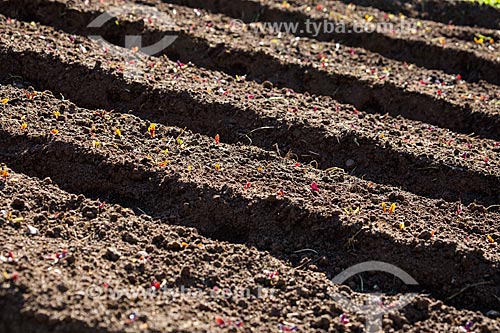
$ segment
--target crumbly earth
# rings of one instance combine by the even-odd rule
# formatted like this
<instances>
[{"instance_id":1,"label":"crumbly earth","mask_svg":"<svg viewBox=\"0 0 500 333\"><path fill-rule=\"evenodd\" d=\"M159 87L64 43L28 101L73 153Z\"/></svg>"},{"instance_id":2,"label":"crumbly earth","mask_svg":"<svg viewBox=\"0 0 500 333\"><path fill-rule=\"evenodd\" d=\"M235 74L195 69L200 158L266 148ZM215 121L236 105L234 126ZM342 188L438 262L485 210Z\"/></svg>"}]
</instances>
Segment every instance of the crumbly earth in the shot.
<instances>
[{"instance_id":1,"label":"crumbly earth","mask_svg":"<svg viewBox=\"0 0 500 333\"><path fill-rule=\"evenodd\" d=\"M401 296L418 293L408 306L385 315L381 324L384 332L499 332L500 167L498 88L490 76L479 82L463 58L449 68L433 69L427 62L405 63L365 45L360 48L284 34L278 36L254 35L249 24L235 32L230 25L234 9L262 10L263 17L322 16L323 10L267 1L211 2L203 4L210 12L181 6L194 4L190 1L129 1L97 2L55 0L20 1L2 0L0 8L0 58L0 232L3 241L0 250L1 332L220 332L367 332L366 317L353 307L366 299L366 292L384 292L379 308L390 310ZM349 267L368 261L384 261L407 271L419 284L412 287L386 273L361 273L336 285L330 280ZM175 43L161 55L152 57L120 47L126 34L143 34L148 43L169 32L179 34ZM100 44L88 39L87 22L118 3L124 10L140 10L104 27L101 34L115 44ZM466 58L481 62L497 61L477 44ZM467 27L458 27L450 33L457 38L455 50L467 49ZM140 16L147 6L157 13L169 13L169 19L152 21ZM448 36L443 25L426 20L436 36ZM367 10L383 18L384 14L357 7L351 18L359 21ZM324 3L347 16L353 9L340 4ZM453 57L447 48L433 50L444 59ZM464 79L445 73L457 65ZM423 35L394 37L414 43ZM345 304L339 295L355 300Z\"/></svg>"}]
</instances>

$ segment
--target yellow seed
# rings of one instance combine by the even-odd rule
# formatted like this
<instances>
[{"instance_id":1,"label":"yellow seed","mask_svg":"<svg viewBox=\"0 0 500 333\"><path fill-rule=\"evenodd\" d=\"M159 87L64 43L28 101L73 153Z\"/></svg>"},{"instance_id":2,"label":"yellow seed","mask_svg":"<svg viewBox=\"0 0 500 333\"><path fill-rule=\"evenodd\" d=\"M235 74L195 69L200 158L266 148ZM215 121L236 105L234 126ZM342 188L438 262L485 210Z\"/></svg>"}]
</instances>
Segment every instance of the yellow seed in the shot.
<instances>
[{"instance_id":1,"label":"yellow seed","mask_svg":"<svg viewBox=\"0 0 500 333\"><path fill-rule=\"evenodd\" d=\"M55 118L58 119L60 115L60 112L59 111L55 111L54 114Z\"/></svg>"},{"instance_id":2,"label":"yellow seed","mask_svg":"<svg viewBox=\"0 0 500 333\"><path fill-rule=\"evenodd\" d=\"M148 132L150 133L151 137L155 137L156 125L155 123L151 123L149 127L148 128Z\"/></svg>"},{"instance_id":3,"label":"yellow seed","mask_svg":"<svg viewBox=\"0 0 500 333\"><path fill-rule=\"evenodd\" d=\"M117 128L115 128L115 134L120 137L122 136L121 130Z\"/></svg>"},{"instance_id":4,"label":"yellow seed","mask_svg":"<svg viewBox=\"0 0 500 333\"><path fill-rule=\"evenodd\" d=\"M396 204L395 203L391 204L391 205L389 209L389 213L393 213L394 212L396 208Z\"/></svg>"},{"instance_id":5,"label":"yellow seed","mask_svg":"<svg viewBox=\"0 0 500 333\"><path fill-rule=\"evenodd\" d=\"M399 225L400 229L403 230L405 229L405 223L403 222L402 221Z\"/></svg>"},{"instance_id":6,"label":"yellow seed","mask_svg":"<svg viewBox=\"0 0 500 333\"><path fill-rule=\"evenodd\" d=\"M21 126L21 129L24 130L27 128L27 124L25 123L24 122Z\"/></svg>"},{"instance_id":7,"label":"yellow seed","mask_svg":"<svg viewBox=\"0 0 500 333\"><path fill-rule=\"evenodd\" d=\"M491 237L493 236L487 235L487 238L490 243L495 243L495 240Z\"/></svg>"},{"instance_id":8,"label":"yellow seed","mask_svg":"<svg viewBox=\"0 0 500 333\"><path fill-rule=\"evenodd\" d=\"M9 98L3 98L2 100L1 98L1 103L5 105L6 104L9 102Z\"/></svg>"}]
</instances>

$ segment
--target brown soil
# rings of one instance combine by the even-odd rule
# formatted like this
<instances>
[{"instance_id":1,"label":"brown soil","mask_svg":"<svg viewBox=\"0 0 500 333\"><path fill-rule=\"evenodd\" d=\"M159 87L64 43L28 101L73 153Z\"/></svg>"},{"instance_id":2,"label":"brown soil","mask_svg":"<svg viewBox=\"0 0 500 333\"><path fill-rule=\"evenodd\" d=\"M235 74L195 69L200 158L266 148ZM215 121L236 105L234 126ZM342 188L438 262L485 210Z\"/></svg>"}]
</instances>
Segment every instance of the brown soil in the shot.
<instances>
[{"instance_id":1,"label":"brown soil","mask_svg":"<svg viewBox=\"0 0 500 333\"><path fill-rule=\"evenodd\" d=\"M0 17L0 82L0 162L7 164L0 182L0 228L3 241L0 265L4 274L0 290L1 332L109 332L128 331L213 332L224 331L273 332L296 328L305 332L363 332L365 318L343 308L330 294L340 291L361 299L361 292L379 290L396 297L412 290L420 294L409 306L383 318L385 332L453 332L465 327L478 332L498 332L499 259L500 145L496 86L489 83L458 82L441 71L418 68L357 48L355 57L342 46L332 67L314 63L314 45L325 48L335 44L303 39L291 53L292 35L277 39L229 30L227 17L175 6L177 14L168 26L158 22L146 27L133 15L119 19L119 28L105 27L101 34L119 46L127 33L142 33L148 42L169 31L181 35L164 56L150 57L111 45L105 47L87 39L86 22L109 8L103 4L88 8L81 2L39 0L33 3L4 1L0 12L27 22ZM407 271L420 283L416 291L384 274L363 274L338 287L328 280L354 264L371 260L386 261ZM165 288L199 290L170 301L156 297L113 300L87 297L89 286L107 290L142 288L150 291L157 281ZM418 85L407 79L416 73L446 78L446 94L436 97L430 85ZM251 292L245 299L214 297L218 287ZM388 80L359 72L364 63L377 72L390 65ZM467 92L474 96L490 96L467 103L460 96ZM274 297L258 297L259 288L276 291ZM397 204L392 215L381 207L382 202ZM167 12L175 7L154 2L157 9ZM154 137L148 132L152 122L157 124ZM405 102L417 116L404 112ZM37 228L37 235L29 234L28 225ZM370 96L357 104L362 91ZM352 83L351 95L342 87ZM64 30L60 32L32 20ZM385 102L397 91L401 96ZM341 321L349 312L349 323ZM339 93L326 93L338 87Z\"/></svg>"},{"instance_id":2,"label":"brown soil","mask_svg":"<svg viewBox=\"0 0 500 333\"><path fill-rule=\"evenodd\" d=\"M500 10L490 6L468 1L454 0L443 1L439 0L397 0L393 1L377 0L340 0L347 4L351 3L363 6L374 7L384 11L403 14L410 17L436 21L449 24L484 27L498 30L500 27Z\"/></svg>"},{"instance_id":3,"label":"brown soil","mask_svg":"<svg viewBox=\"0 0 500 333\"><path fill-rule=\"evenodd\" d=\"M306 33L299 33L307 30L305 23L308 19L318 25L325 20L333 22L344 22L348 28L347 32L332 33L320 32L315 38L321 41L330 41L334 40L350 46L360 47L380 54L386 57L400 61L410 62L422 67L441 70L451 74L461 73L466 80L475 81L481 79L496 84L500 83L497 73L500 65L498 43L490 43L477 44L473 41L478 32L495 40L496 33L494 30L484 30L466 27L452 27L431 21L420 21L421 28L414 30L378 31L371 33L353 33L354 25L363 26L366 22L366 15L373 17L371 23L377 23L389 21L398 25L402 19L397 16L391 19L386 18L388 14L374 9L368 10L362 7L351 7L337 1L325 1L318 10L317 3L311 0L294 3L290 7L283 5L282 1L272 0L223 0L217 1L211 0L200 3L192 0L169 0L165 2L196 7L201 7L210 11L220 13L252 23L256 18L263 22L299 22L298 36L311 37ZM419 25L418 20L405 18L404 22Z\"/></svg>"}]
</instances>

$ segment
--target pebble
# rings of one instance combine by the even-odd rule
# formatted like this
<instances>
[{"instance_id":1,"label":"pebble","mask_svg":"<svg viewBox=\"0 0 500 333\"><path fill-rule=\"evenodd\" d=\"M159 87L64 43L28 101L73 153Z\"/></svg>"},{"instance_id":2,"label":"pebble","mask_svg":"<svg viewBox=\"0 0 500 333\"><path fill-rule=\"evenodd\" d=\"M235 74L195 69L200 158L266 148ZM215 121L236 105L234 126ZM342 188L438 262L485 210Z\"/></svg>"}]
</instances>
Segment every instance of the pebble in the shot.
<instances>
[{"instance_id":1,"label":"pebble","mask_svg":"<svg viewBox=\"0 0 500 333\"><path fill-rule=\"evenodd\" d=\"M139 241L135 236L128 232L125 232L122 236L122 240L128 243L133 244L137 244Z\"/></svg>"},{"instance_id":2,"label":"pebble","mask_svg":"<svg viewBox=\"0 0 500 333\"><path fill-rule=\"evenodd\" d=\"M300 287L297 291L298 295L302 297L308 297L310 293L309 289L308 289L305 287Z\"/></svg>"},{"instance_id":3,"label":"pebble","mask_svg":"<svg viewBox=\"0 0 500 333\"><path fill-rule=\"evenodd\" d=\"M269 90L273 88L273 83L272 83L269 81L264 81L262 84L264 88Z\"/></svg>"},{"instance_id":4,"label":"pebble","mask_svg":"<svg viewBox=\"0 0 500 333\"><path fill-rule=\"evenodd\" d=\"M25 207L25 203L22 199L16 198L12 201L11 206L13 208L19 210L23 210Z\"/></svg>"},{"instance_id":5,"label":"pebble","mask_svg":"<svg viewBox=\"0 0 500 333\"><path fill-rule=\"evenodd\" d=\"M186 278L190 276L190 268L187 266L185 266L181 269L180 276Z\"/></svg>"},{"instance_id":6,"label":"pebble","mask_svg":"<svg viewBox=\"0 0 500 333\"><path fill-rule=\"evenodd\" d=\"M83 217L87 218L88 219L93 219L97 217L97 209L92 207L86 206L85 208L84 206L82 213Z\"/></svg>"},{"instance_id":7,"label":"pebble","mask_svg":"<svg viewBox=\"0 0 500 333\"><path fill-rule=\"evenodd\" d=\"M328 330L330 326L330 319L328 316L324 315L314 321L311 326L315 328L326 330Z\"/></svg>"},{"instance_id":8,"label":"pebble","mask_svg":"<svg viewBox=\"0 0 500 333\"><path fill-rule=\"evenodd\" d=\"M29 233L29 234L33 235L37 235L38 233L38 229L30 225L27 225L27 226Z\"/></svg>"},{"instance_id":9,"label":"pebble","mask_svg":"<svg viewBox=\"0 0 500 333\"><path fill-rule=\"evenodd\" d=\"M350 168L350 167L354 166L355 162L354 160L350 159L345 162L346 167Z\"/></svg>"},{"instance_id":10,"label":"pebble","mask_svg":"<svg viewBox=\"0 0 500 333\"><path fill-rule=\"evenodd\" d=\"M178 242L176 241L172 241L174 242L168 242L167 247L166 245L167 250L177 251L182 249L182 245Z\"/></svg>"},{"instance_id":11,"label":"pebble","mask_svg":"<svg viewBox=\"0 0 500 333\"><path fill-rule=\"evenodd\" d=\"M57 285L57 289L62 293L64 293L70 289L63 283L61 283Z\"/></svg>"},{"instance_id":12,"label":"pebble","mask_svg":"<svg viewBox=\"0 0 500 333\"><path fill-rule=\"evenodd\" d=\"M491 318L498 318L500 317L500 313L499 311L491 310L487 312L486 315Z\"/></svg>"},{"instance_id":13,"label":"pebble","mask_svg":"<svg viewBox=\"0 0 500 333\"><path fill-rule=\"evenodd\" d=\"M121 256L121 253L117 250L114 248L110 248L112 247L108 248L105 256L108 260L116 262L117 261L118 261Z\"/></svg>"}]
</instances>

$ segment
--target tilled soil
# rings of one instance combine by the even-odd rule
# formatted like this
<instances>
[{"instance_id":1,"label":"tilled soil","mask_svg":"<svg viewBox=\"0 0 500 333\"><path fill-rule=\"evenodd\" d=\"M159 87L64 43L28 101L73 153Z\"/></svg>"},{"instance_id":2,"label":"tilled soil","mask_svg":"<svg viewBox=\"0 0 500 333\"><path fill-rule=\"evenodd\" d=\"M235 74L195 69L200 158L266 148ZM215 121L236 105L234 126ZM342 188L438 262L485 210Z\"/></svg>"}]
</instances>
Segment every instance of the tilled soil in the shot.
<instances>
[{"instance_id":1,"label":"tilled soil","mask_svg":"<svg viewBox=\"0 0 500 333\"><path fill-rule=\"evenodd\" d=\"M98 202L65 192L51 184L50 179L38 180L11 171L1 190L2 196L1 209L13 213L10 218L2 217L2 268L6 271L1 288L2 321L0 325L2 331L37 332L63 331L68 332L195 332L218 331L275 332L281 328L297 327L300 331L315 332L333 331L342 332L362 332L363 318L349 316L349 323L342 323L339 318L343 313L327 294L339 291L354 298L357 294L346 287L333 286L322 274L296 269L264 252L244 246L211 240L201 236L193 229L168 225L146 215L136 216L132 210L115 205ZM450 332L473 319L475 329L483 331L499 331L498 323L473 312L451 308L438 301L420 296L402 311L390 315L383 323L393 331L446 331ZM36 228L37 234L28 234L28 226ZM238 292L249 293L249 297L238 297ZM160 282L160 290L151 289ZM135 297L125 291L139 293ZM269 272L275 273L270 279ZM119 297L120 291L126 295Z\"/></svg>"},{"instance_id":2,"label":"tilled soil","mask_svg":"<svg viewBox=\"0 0 500 333\"><path fill-rule=\"evenodd\" d=\"M169 0L165 2L197 7L201 7L214 12L220 13L249 22L256 20L267 22L300 22L297 36L310 37L305 21L313 22L318 26L326 21L345 25L346 30L330 32L321 30L312 37L322 41L337 40L347 45L360 47L400 61L410 62L423 67L442 70L450 74L462 72L467 79L473 81L480 79L496 84L500 83L498 76L499 57L498 46L489 42L479 44L474 41L474 37L478 34L494 40L498 37L496 31L465 27L452 27L431 21L423 21L395 16L373 9L346 5L338 1L326 1L318 5L316 1L286 2L275 0L223 0L217 1L211 0L201 3L191 0ZM369 23L391 22L396 27L388 31L384 29L373 32L357 32L355 27L364 26L369 19ZM415 29L398 29L402 22L415 26Z\"/></svg>"},{"instance_id":3,"label":"tilled soil","mask_svg":"<svg viewBox=\"0 0 500 333\"><path fill-rule=\"evenodd\" d=\"M0 296L4 331L241 331L336 331L361 332L367 328L363 317L331 296L339 291L360 300L364 291L383 291L397 298L410 290L420 294L410 305L383 318L385 332L459 332L463 330L498 333L499 279L499 168L500 164L498 95L494 80L468 82L439 70L421 68L362 49L291 36L255 36L245 24L234 32L230 17L149 0L148 7L128 1L114 2L126 10L137 9L136 15L116 16L117 22L102 29L102 35L116 45L103 45L88 39L87 23L110 8L110 4L41 0L34 2L4 0L0 9L7 17L0 17L1 101L0 162L7 163L0 181L4 279ZM371 260L389 262L410 273L420 285L413 289L383 274L363 274L338 287L328 280L352 265ZM147 43L168 32L179 36L163 56L150 57L120 47L126 34L142 34ZM168 20L143 20L137 15L147 8L170 15ZM113 299L107 294L122 289L132 293L145 289L150 294ZM291 12L317 13L291 5L271 7L284 15ZM220 297L224 288L249 291L245 297ZM487 52L476 45L470 55L485 62ZM475 81L465 63L456 63L465 79ZM208 1L207 9L230 14L224 0L215 9ZM179 289L191 291L165 299L165 292ZM439 23L425 22L438 34L445 35ZM335 57L316 56L336 46ZM459 27L452 33L462 37L469 28ZM107 297L89 297L89 290L105 293ZM455 49L463 49L468 45L465 37ZM439 54L449 57L445 47Z\"/></svg>"},{"instance_id":4,"label":"tilled soil","mask_svg":"<svg viewBox=\"0 0 500 333\"><path fill-rule=\"evenodd\" d=\"M341 0L347 4L355 4L363 6L372 7L397 14L401 13L407 16L429 20L433 20L447 24L451 24L483 27L497 30L500 26L500 10L494 7L486 5L479 6L477 3L467 1L455 0L442 1L438 0L397 0L393 1L375 0Z\"/></svg>"}]
</instances>

